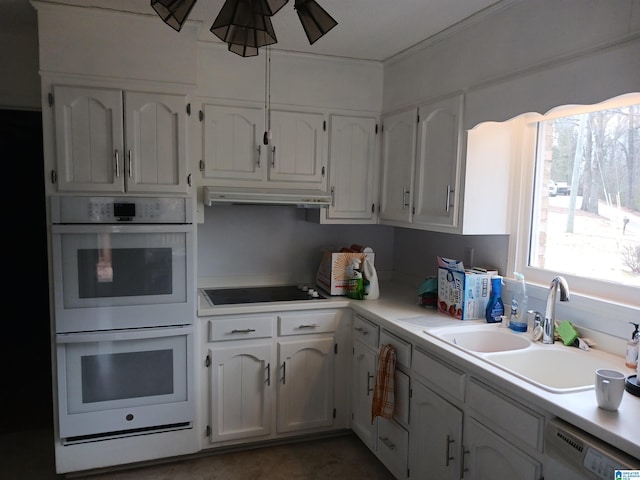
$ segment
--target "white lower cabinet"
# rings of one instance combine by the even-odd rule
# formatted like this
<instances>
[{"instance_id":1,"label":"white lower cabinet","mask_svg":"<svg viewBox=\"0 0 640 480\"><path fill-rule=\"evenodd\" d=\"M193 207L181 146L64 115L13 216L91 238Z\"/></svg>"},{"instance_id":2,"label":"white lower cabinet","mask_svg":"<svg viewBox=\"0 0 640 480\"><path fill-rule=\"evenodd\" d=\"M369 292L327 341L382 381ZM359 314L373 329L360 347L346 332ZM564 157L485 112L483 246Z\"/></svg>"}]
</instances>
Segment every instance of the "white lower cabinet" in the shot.
<instances>
[{"instance_id":1,"label":"white lower cabinet","mask_svg":"<svg viewBox=\"0 0 640 480\"><path fill-rule=\"evenodd\" d=\"M205 345L206 358L204 363L207 391L208 418L206 447L211 447L271 439L303 433L319 432L339 428L346 428L346 395L344 387L335 383L346 383L342 365L346 364L346 354L338 355L339 344L345 339L342 312L337 310L223 316L206 319L208 334ZM338 409L341 414L336 421Z\"/></svg>"},{"instance_id":2,"label":"white lower cabinet","mask_svg":"<svg viewBox=\"0 0 640 480\"><path fill-rule=\"evenodd\" d=\"M465 420L464 431L464 456L463 479L474 480L502 479L537 480L541 479L541 464L521 451L512 444L472 417Z\"/></svg>"},{"instance_id":3,"label":"white lower cabinet","mask_svg":"<svg viewBox=\"0 0 640 480\"><path fill-rule=\"evenodd\" d=\"M541 463L533 457L542 452L543 416L464 372L461 368L443 362L430 353L414 348L410 429L409 466L411 478L432 478L478 480L505 478L516 478L524 480L540 480L542 470Z\"/></svg>"},{"instance_id":4,"label":"white lower cabinet","mask_svg":"<svg viewBox=\"0 0 640 480\"><path fill-rule=\"evenodd\" d=\"M209 440L214 443L226 440L233 440L266 435L272 432L271 406L272 402L272 344L255 341L251 343L245 342L230 348L209 348L209 355L211 360L210 373L210 412L211 420Z\"/></svg>"},{"instance_id":5,"label":"white lower cabinet","mask_svg":"<svg viewBox=\"0 0 640 480\"><path fill-rule=\"evenodd\" d=\"M372 423L372 405L377 368L379 347L385 344L392 344L396 352L396 367L409 368L411 355L411 344L379 328L379 326L359 315L355 315L353 324L352 401L352 415L351 428L374 453L396 478L407 478L407 458L409 435L407 429L409 421L409 376L400 369L396 368L394 378L394 419L376 417Z\"/></svg>"},{"instance_id":6,"label":"white lower cabinet","mask_svg":"<svg viewBox=\"0 0 640 480\"><path fill-rule=\"evenodd\" d=\"M446 480L452 480L461 478L462 464L462 426L463 414L461 410L450 403L419 382L412 382L411 417L409 455L409 466L411 477L420 479L435 478Z\"/></svg>"},{"instance_id":7,"label":"white lower cabinet","mask_svg":"<svg viewBox=\"0 0 640 480\"><path fill-rule=\"evenodd\" d=\"M352 405L352 415L351 428L366 445L372 450L375 444L375 426L371 419L371 411L376 370L377 356L377 351L372 349L361 342L354 342L353 353Z\"/></svg>"},{"instance_id":8,"label":"white lower cabinet","mask_svg":"<svg viewBox=\"0 0 640 480\"><path fill-rule=\"evenodd\" d=\"M333 400L334 370L334 338L332 336L316 339L305 339L290 341L283 341L278 343L278 353L277 426L278 432L288 432L332 425L334 405Z\"/></svg>"}]
</instances>

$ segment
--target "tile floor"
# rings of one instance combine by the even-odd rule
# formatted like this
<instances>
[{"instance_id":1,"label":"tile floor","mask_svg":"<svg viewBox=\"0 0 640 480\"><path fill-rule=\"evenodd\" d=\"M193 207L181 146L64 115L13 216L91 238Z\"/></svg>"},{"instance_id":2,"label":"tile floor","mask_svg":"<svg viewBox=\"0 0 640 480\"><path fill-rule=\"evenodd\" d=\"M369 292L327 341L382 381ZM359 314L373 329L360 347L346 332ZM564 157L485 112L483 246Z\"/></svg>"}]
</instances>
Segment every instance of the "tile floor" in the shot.
<instances>
[{"instance_id":1,"label":"tile floor","mask_svg":"<svg viewBox=\"0 0 640 480\"><path fill-rule=\"evenodd\" d=\"M292 480L322 480L327 479L366 480L390 480L394 478L359 439L353 433L334 437L227 453L202 456L176 462L90 475L71 475L67 477L85 480ZM53 451L53 433L47 429L36 429L24 431L0 434L0 480L61 480L66 476L55 474Z\"/></svg>"}]
</instances>

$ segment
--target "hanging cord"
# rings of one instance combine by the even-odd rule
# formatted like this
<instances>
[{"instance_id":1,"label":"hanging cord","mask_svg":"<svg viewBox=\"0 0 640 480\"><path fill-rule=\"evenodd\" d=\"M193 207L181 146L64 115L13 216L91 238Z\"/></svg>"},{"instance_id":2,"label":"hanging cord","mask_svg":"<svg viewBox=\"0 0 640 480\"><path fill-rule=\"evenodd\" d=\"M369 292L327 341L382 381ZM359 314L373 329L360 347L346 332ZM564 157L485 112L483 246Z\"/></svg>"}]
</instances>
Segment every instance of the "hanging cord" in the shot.
<instances>
[{"instance_id":1,"label":"hanging cord","mask_svg":"<svg viewBox=\"0 0 640 480\"><path fill-rule=\"evenodd\" d=\"M270 90L271 76L271 69L270 46L266 46L267 52L265 59L265 131L263 137L263 144L268 146L270 138L271 104L271 94Z\"/></svg>"}]
</instances>

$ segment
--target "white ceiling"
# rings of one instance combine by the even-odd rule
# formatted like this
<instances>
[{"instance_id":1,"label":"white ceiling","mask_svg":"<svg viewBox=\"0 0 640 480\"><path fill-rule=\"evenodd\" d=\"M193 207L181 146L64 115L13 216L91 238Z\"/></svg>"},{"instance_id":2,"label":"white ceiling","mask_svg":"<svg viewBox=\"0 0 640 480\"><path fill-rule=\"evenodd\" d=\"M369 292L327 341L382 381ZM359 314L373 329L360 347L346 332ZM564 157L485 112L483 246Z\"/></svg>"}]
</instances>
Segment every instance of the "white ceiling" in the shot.
<instances>
[{"instance_id":1,"label":"white ceiling","mask_svg":"<svg viewBox=\"0 0 640 480\"><path fill-rule=\"evenodd\" d=\"M316 0L339 24L313 45L309 44L293 7L295 1L291 0L271 19L279 42L271 48L285 50L381 61L394 55L499 2L499 0ZM35 26L36 15L28 0L0 0L0 29L14 29L20 26ZM70 4L93 8L115 9L157 16L147 0L44 0L49 2ZM188 20L201 21L203 30L199 38L217 41L216 37L208 31L225 0L198 0Z\"/></svg>"}]
</instances>

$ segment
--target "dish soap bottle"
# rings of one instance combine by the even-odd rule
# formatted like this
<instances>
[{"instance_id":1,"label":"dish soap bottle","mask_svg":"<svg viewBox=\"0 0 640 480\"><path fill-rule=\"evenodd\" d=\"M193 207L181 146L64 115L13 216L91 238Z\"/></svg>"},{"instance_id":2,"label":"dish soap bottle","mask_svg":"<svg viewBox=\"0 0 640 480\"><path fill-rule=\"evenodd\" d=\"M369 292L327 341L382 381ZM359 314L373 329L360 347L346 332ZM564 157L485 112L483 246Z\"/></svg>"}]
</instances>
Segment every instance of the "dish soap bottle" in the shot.
<instances>
[{"instance_id":1,"label":"dish soap bottle","mask_svg":"<svg viewBox=\"0 0 640 480\"><path fill-rule=\"evenodd\" d=\"M627 342L626 353L626 358L625 365L630 368L638 368L639 352L640 342L639 323L629 322L630 324L634 325L635 329L630 340Z\"/></svg>"},{"instance_id":2,"label":"dish soap bottle","mask_svg":"<svg viewBox=\"0 0 640 480\"><path fill-rule=\"evenodd\" d=\"M502 317L504 314L504 304L501 296L502 276L493 276L491 279L491 292L489 301L486 308L486 321L489 323L498 323L502 321L501 315Z\"/></svg>"},{"instance_id":3,"label":"dish soap bottle","mask_svg":"<svg viewBox=\"0 0 640 480\"><path fill-rule=\"evenodd\" d=\"M518 282L517 286L515 286L511 302L511 309L509 327L515 332L527 332L527 321L525 317L528 298L526 292L526 288L524 276L520 273L514 272L515 278Z\"/></svg>"},{"instance_id":4,"label":"dish soap bottle","mask_svg":"<svg viewBox=\"0 0 640 480\"><path fill-rule=\"evenodd\" d=\"M362 274L360 271L360 265L361 261L355 257L351 262L347 270L347 274L349 277L347 285L347 297L354 299L362 300L364 298L364 294L363 279Z\"/></svg>"}]
</instances>

